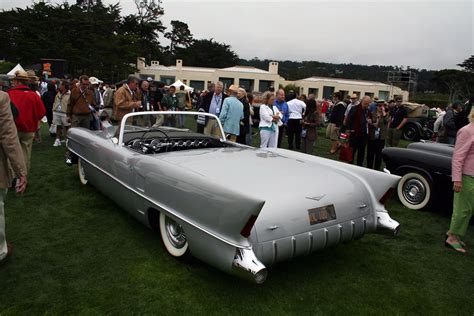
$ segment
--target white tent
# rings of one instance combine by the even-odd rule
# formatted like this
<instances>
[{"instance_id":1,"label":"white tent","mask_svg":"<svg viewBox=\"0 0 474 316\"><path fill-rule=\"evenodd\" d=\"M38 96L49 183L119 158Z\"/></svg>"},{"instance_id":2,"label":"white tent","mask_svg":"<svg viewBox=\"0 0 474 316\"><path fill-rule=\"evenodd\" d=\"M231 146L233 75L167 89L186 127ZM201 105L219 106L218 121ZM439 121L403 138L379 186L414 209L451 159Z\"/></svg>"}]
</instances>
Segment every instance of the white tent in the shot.
<instances>
[{"instance_id":1,"label":"white tent","mask_svg":"<svg viewBox=\"0 0 474 316\"><path fill-rule=\"evenodd\" d=\"M192 92L193 92L194 88L193 88L189 86L188 86L181 81L179 80L176 81L176 82L169 86L173 86L177 88L175 89L178 90L180 89L180 86L184 86L185 87L185 91Z\"/></svg>"},{"instance_id":2,"label":"white tent","mask_svg":"<svg viewBox=\"0 0 474 316\"><path fill-rule=\"evenodd\" d=\"M14 76L16 71L21 70L21 71L25 71L23 67L19 64L17 64L11 71L6 74L9 76Z\"/></svg>"}]
</instances>

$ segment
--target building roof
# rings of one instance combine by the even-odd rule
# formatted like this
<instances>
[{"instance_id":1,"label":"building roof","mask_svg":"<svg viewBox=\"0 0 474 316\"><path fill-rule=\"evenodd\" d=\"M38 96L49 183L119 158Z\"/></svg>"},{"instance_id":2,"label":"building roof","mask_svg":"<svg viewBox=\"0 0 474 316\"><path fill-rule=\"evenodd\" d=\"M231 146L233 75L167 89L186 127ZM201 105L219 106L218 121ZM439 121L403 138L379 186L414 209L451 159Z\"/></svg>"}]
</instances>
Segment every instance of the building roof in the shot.
<instances>
[{"instance_id":1,"label":"building roof","mask_svg":"<svg viewBox=\"0 0 474 316\"><path fill-rule=\"evenodd\" d=\"M318 82L322 81L327 82L332 82L340 84L351 84L355 85L376 86L383 86L385 87L390 85L385 83L380 82L370 81L359 80L347 79L338 78L326 77L310 77L305 79L295 80L298 81L307 81Z\"/></svg>"},{"instance_id":2,"label":"building roof","mask_svg":"<svg viewBox=\"0 0 474 316\"><path fill-rule=\"evenodd\" d=\"M150 70L169 71L177 71L177 70L176 66L153 65L151 66L147 66L143 69ZM215 68L196 67L184 66L182 68L183 71L187 71L206 72L213 72L217 69Z\"/></svg>"},{"instance_id":3,"label":"building roof","mask_svg":"<svg viewBox=\"0 0 474 316\"><path fill-rule=\"evenodd\" d=\"M251 73L266 74L270 74L269 72L261 69L250 66L242 66L236 65L236 66L225 68L218 69L222 71L238 72Z\"/></svg>"}]
</instances>

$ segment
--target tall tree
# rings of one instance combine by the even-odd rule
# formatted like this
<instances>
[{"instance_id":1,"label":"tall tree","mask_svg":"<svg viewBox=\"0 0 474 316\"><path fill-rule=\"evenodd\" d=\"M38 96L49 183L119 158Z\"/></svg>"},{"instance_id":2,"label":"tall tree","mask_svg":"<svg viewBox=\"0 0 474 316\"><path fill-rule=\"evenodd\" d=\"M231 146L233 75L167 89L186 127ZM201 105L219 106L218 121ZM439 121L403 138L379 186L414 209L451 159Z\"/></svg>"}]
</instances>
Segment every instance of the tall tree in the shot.
<instances>
[{"instance_id":1,"label":"tall tree","mask_svg":"<svg viewBox=\"0 0 474 316\"><path fill-rule=\"evenodd\" d=\"M212 39L201 39L199 40L194 40L192 44L187 48L181 49L177 49L176 58L183 59L186 64L192 66L219 68L228 67L236 65L239 60L237 54L233 51L232 51L230 46L222 43L217 42Z\"/></svg>"},{"instance_id":2,"label":"tall tree","mask_svg":"<svg viewBox=\"0 0 474 316\"><path fill-rule=\"evenodd\" d=\"M461 66L465 70L469 72L474 73L474 55L471 55L471 56L461 63L456 65Z\"/></svg>"},{"instance_id":3,"label":"tall tree","mask_svg":"<svg viewBox=\"0 0 474 316\"><path fill-rule=\"evenodd\" d=\"M189 29L188 25L186 23L176 20L172 20L171 23L172 28L170 32L167 32L163 35L170 40L169 53L174 56L176 52L176 48L178 47L182 48L186 48L192 45L193 41L193 36Z\"/></svg>"}]
</instances>

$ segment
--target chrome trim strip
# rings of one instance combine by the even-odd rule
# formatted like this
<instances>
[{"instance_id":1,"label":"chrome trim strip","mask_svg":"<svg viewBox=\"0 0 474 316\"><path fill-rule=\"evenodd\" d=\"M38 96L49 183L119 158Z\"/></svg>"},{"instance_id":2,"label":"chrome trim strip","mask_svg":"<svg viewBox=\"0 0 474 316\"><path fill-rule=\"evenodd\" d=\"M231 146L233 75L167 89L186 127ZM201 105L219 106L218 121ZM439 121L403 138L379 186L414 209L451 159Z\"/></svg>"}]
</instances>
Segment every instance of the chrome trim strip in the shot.
<instances>
[{"instance_id":1,"label":"chrome trim strip","mask_svg":"<svg viewBox=\"0 0 474 316\"><path fill-rule=\"evenodd\" d=\"M328 244L329 238L329 230L326 228L324 228L324 232L325 240L323 250L325 247L326 249Z\"/></svg>"},{"instance_id":2,"label":"chrome trim strip","mask_svg":"<svg viewBox=\"0 0 474 316\"><path fill-rule=\"evenodd\" d=\"M236 244L221 237L183 218L174 212L165 207L159 203L149 198L123 182L112 175L108 172L102 169L93 163L79 155L75 151L70 148L67 149L72 152L92 166L111 178L126 188L130 190L146 200L160 208L165 210L172 215L176 217L190 225L215 238L227 244L237 248L243 249L247 249L251 250L253 246L245 246Z\"/></svg>"},{"instance_id":3,"label":"chrome trim strip","mask_svg":"<svg viewBox=\"0 0 474 316\"><path fill-rule=\"evenodd\" d=\"M339 239L338 243L339 245L342 241L343 230L343 226L340 224L338 224L339 232Z\"/></svg>"},{"instance_id":4,"label":"chrome trim strip","mask_svg":"<svg viewBox=\"0 0 474 316\"><path fill-rule=\"evenodd\" d=\"M291 238L292 242L292 258L294 258L296 254L296 239L293 235Z\"/></svg>"},{"instance_id":5,"label":"chrome trim strip","mask_svg":"<svg viewBox=\"0 0 474 316\"><path fill-rule=\"evenodd\" d=\"M275 264L277 260L277 257L278 253L276 241L274 240L272 244L273 244L273 260L272 264Z\"/></svg>"},{"instance_id":6,"label":"chrome trim strip","mask_svg":"<svg viewBox=\"0 0 474 316\"><path fill-rule=\"evenodd\" d=\"M309 242L309 250L307 254L310 254L312 252L313 244L313 234L310 232L308 232Z\"/></svg>"},{"instance_id":7,"label":"chrome trim strip","mask_svg":"<svg viewBox=\"0 0 474 316\"><path fill-rule=\"evenodd\" d=\"M354 221L352 219L351 222L351 240L355 239L354 238L355 232L355 225L356 225Z\"/></svg>"}]
</instances>

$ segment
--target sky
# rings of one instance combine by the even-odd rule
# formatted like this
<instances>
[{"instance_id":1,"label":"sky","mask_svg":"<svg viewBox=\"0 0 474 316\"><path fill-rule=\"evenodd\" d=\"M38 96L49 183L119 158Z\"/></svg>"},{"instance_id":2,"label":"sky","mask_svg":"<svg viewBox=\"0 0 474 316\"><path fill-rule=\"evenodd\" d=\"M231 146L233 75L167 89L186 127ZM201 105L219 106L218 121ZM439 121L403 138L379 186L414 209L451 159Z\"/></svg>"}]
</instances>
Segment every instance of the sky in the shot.
<instances>
[{"instance_id":1,"label":"sky","mask_svg":"<svg viewBox=\"0 0 474 316\"><path fill-rule=\"evenodd\" d=\"M440 1L418 0L381 0L363 1L335 0L329 1L315 0L161 0L165 13L162 19L165 26L169 27L171 20L178 20L187 23L195 39L210 39L227 44L242 58L250 59L254 57L265 59L302 61L309 60L333 63L349 63L371 65L392 65L432 70L452 68L474 54L474 0L448 0ZM33 0L0 0L0 9L23 8L31 4ZM120 2L123 14L136 13L136 8L133 0L102 0L106 4ZM64 2L61 0L49 0L53 3Z\"/></svg>"}]
</instances>

